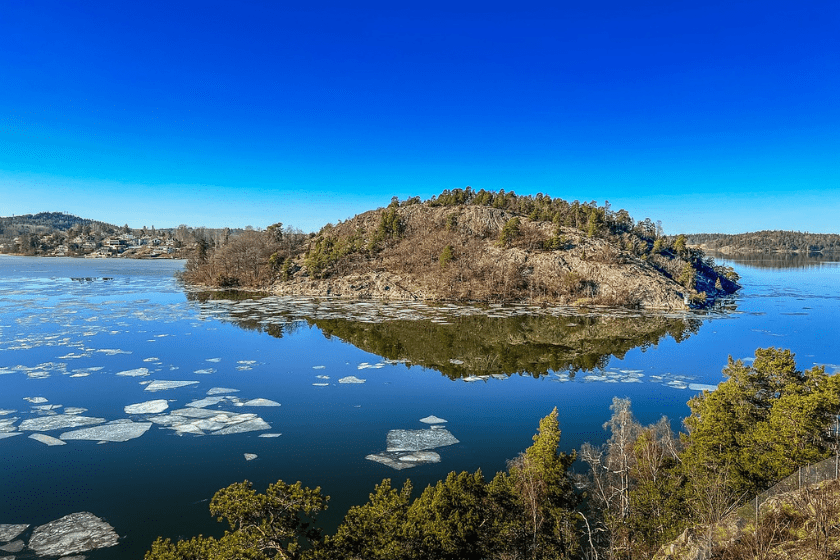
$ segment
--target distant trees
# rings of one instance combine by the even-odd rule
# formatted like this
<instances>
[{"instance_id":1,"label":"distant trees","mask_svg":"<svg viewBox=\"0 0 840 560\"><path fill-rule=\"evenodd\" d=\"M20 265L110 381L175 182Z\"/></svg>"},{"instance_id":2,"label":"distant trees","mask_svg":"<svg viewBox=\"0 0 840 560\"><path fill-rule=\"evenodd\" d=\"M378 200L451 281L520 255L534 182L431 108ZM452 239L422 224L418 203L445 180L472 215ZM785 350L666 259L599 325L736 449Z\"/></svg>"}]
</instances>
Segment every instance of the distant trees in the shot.
<instances>
[{"instance_id":1,"label":"distant trees","mask_svg":"<svg viewBox=\"0 0 840 560\"><path fill-rule=\"evenodd\" d=\"M756 252L763 253L767 252L824 253L831 254L840 252L840 234L819 234L804 232L775 230L736 234L722 234L710 233L692 234L687 236L688 242L693 245L704 245L710 250L726 248L731 251L738 252Z\"/></svg>"}]
</instances>

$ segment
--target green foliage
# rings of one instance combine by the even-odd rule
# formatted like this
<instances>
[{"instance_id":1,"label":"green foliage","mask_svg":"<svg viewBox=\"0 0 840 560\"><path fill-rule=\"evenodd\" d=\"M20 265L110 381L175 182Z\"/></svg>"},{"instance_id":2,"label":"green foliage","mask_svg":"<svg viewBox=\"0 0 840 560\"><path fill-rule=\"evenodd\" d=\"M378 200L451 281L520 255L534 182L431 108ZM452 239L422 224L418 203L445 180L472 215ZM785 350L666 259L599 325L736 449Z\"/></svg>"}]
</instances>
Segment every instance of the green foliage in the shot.
<instances>
[{"instance_id":1,"label":"green foliage","mask_svg":"<svg viewBox=\"0 0 840 560\"><path fill-rule=\"evenodd\" d=\"M680 274L677 278L676 281L687 289L690 290L694 290L696 283L696 272L693 266L689 263L685 263L682 269Z\"/></svg>"},{"instance_id":2,"label":"green foliage","mask_svg":"<svg viewBox=\"0 0 840 560\"><path fill-rule=\"evenodd\" d=\"M683 234L679 234L676 238L673 244L673 249L679 256L683 257L687 255L687 237Z\"/></svg>"},{"instance_id":3,"label":"green foliage","mask_svg":"<svg viewBox=\"0 0 840 560\"><path fill-rule=\"evenodd\" d=\"M446 224L445 226L447 231L453 231L457 226L458 215L455 213L449 214L446 218Z\"/></svg>"},{"instance_id":4,"label":"green foliage","mask_svg":"<svg viewBox=\"0 0 840 560\"><path fill-rule=\"evenodd\" d=\"M520 230L520 221L519 217L515 217L508 220L502 228L497 244L500 247L508 247L515 238L519 236Z\"/></svg>"},{"instance_id":5,"label":"green foliage","mask_svg":"<svg viewBox=\"0 0 840 560\"><path fill-rule=\"evenodd\" d=\"M312 489L305 487L299 482L292 485L279 481L269 486L264 494L256 493L249 481L239 482L217 492L210 503L210 512L221 521L226 520L230 528L221 539L200 536L173 544L169 539L158 539L145 556L145 560L259 560L270 558L296 559L300 557L303 546L320 537L320 531L313 527L315 515L326 508L329 498L321 495L320 488Z\"/></svg>"},{"instance_id":6,"label":"green foliage","mask_svg":"<svg viewBox=\"0 0 840 560\"><path fill-rule=\"evenodd\" d=\"M365 505L351 507L334 536L325 537L323 545L316 547L315 558L322 559L366 557L371 560L391 560L405 557L406 552L402 537L408 522L408 512L412 487L410 481L406 482L400 491L392 488L390 479L384 479L369 496L369 500Z\"/></svg>"},{"instance_id":7,"label":"green foliage","mask_svg":"<svg viewBox=\"0 0 840 560\"><path fill-rule=\"evenodd\" d=\"M305 256L304 263L311 275L316 278L322 278L328 276L332 267L342 259L350 254L362 252L365 248L363 237L359 231L352 236L341 238L330 235L320 235Z\"/></svg>"},{"instance_id":8,"label":"green foliage","mask_svg":"<svg viewBox=\"0 0 840 560\"><path fill-rule=\"evenodd\" d=\"M790 474L797 466L820 460L830 454L831 446L827 434L840 407L840 377L826 375L822 366L803 371L797 370L793 354L788 350L768 348L756 350L752 366L731 358L723 372L728 378L716 391L699 395L688 402L692 413L684 422L689 431L683 456L684 466L695 472L727 472L726 485L734 495L750 494L762 490L772 482Z\"/></svg>"},{"instance_id":9,"label":"green foliage","mask_svg":"<svg viewBox=\"0 0 840 560\"><path fill-rule=\"evenodd\" d=\"M653 254L659 254L663 252L665 248L663 240L660 238L658 238L654 241L651 252Z\"/></svg>"},{"instance_id":10,"label":"green foliage","mask_svg":"<svg viewBox=\"0 0 840 560\"><path fill-rule=\"evenodd\" d=\"M442 269L446 267L448 263L454 259L453 250L451 245L446 245L442 251L439 258L439 264Z\"/></svg>"}]
</instances>

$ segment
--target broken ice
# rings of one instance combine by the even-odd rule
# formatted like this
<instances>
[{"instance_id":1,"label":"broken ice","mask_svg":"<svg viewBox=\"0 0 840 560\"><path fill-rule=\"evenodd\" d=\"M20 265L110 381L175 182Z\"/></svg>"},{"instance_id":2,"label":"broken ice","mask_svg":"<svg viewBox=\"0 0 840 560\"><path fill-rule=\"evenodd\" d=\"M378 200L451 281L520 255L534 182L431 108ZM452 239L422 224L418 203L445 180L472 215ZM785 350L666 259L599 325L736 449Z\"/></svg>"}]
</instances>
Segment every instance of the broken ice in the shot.
<instances>
[{"instance_id":1,"label":"broken ice","mask_svg":"<svg viewBox=\"0 0 840 560\"><path fill-rule=\"evenodd\" d=\"M116 442L124 442L142 436L152 426L152 422L133 422L129 420L123 421L114 421L103 425L67 432L60 435L60 440L86 440Z\"/></svg>"},{"instance_id":2,"label":"broken ice","mask_svg":"<svg viewBox=\"0 0 840 560\"><path fill-rule=\"evenodd\" d=\"M153 392L191 385L200 383L197 381L162 381L154 381L147 385L144 390L148 391Z\"/></svg>"},{"instance_id":3,"label":"broken ice","mask_svg":"<svg viewBox=\"0 0 840 560\"><path fill-rule=\"evenodd\" d=\"M129 405L124 407L124 411L128 414L154 414L162 412L169 407L167 400L160 399Z\"/></svg>"},{"instance_id":4,"label":"broken ice","mask_svg":"<svg viewBox=\"0 0 840 560\"><path fill-rule=\"evenodd\" d=\"M363 383L367 380L361 379L354 376L348 376L339 379L338 382L342 384L358 384Z\"/></svg>"}]
</instances>

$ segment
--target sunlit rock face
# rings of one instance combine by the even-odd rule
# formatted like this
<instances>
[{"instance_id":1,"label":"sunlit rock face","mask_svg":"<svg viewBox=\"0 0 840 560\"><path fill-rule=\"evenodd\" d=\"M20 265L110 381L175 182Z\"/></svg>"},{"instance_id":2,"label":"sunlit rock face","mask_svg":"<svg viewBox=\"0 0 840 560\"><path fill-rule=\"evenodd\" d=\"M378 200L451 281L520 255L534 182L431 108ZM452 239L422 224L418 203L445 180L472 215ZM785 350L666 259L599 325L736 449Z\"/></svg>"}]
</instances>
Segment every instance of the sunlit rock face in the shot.
<instances>
[{"instance_id":1,"label":"sunlit rock face","mask_svg":"<svg viewBox=\"0 0 840 560\"><path fill-rule=\"evenodd\" d=\"M119 538L113 527L98 517L88 512L81 512L68 515L50 523L35 528L27 545L40 556L61 556L114 546L118 544Z\"/></svg>"}]
</instances>

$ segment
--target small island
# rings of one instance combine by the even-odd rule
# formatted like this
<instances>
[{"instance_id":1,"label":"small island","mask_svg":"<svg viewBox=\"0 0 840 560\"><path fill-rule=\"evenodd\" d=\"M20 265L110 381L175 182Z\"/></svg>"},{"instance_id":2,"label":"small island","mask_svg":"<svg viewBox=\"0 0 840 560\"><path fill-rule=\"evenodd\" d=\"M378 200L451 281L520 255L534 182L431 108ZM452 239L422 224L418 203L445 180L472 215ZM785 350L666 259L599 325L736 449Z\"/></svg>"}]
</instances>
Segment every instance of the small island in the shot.
<instances>
[{"instance_id":1,"label":"small island","mask_svg":"<svg viewBox=\"0 0 840 560\"><path fill-rule=\"evenodd\" d=\"M260 232L247 232L214 249L205 243L189 259L184 279L192 283L221 288L257 288L277 294L372 299L465 302L528 302L543 304L622 307L671 310L707 306L739 289L738 276L730 267L718 266L700 250L688 246L685 236L666 237L651 219L635 222L625 210L613 211L608 204L569 202L543 195L519 196L512 192L463 189L446 191L423 202L417 197L401 201L395 197L387 207L367 211L343 222L325 225L319 232L306 235L276 224Z\"/></svg>"}]
</instances>

